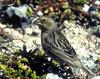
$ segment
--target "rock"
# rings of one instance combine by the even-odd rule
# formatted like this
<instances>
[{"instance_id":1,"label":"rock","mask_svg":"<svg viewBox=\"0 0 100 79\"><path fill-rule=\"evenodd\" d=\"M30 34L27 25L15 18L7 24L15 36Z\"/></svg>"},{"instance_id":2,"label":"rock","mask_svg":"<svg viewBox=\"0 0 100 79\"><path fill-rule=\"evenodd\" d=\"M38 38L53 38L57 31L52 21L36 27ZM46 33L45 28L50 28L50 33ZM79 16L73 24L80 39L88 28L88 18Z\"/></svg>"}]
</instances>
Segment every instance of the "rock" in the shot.
<instances>
[{"instance_id":1,"label":"rock","mask_svg":"<svg viewBox=\"0 0 100 79\"><path fill-rule=\"evenodd\" d=\"M14 40L11 42L15 45L13 46L20 47L22 50L24 43L20 40Z\"/></svg>"},{"instance_id":2,"label":"rock","mask_svg":"<svg viewBox=\"0 0 100 79\"><path fill-rule=\"evenodd\" d=\"M90 79L100 79L100 76L96 76L94 77Z\"/></svg>"},{"instance_id":3,"label":"rock","mask_svg":"<svg viewBox=\"0 0 100 79\"><path fill-rule=\"evenodd\" d=\"M5 25L0 23L0 28L5 28L7 26Z\"/></svg>"},{"instance_id":4,"label":"rock","mask_svg":"<svg viewBox=\"0 0 100 79\"><path fill-rule=\"evenodd\" d=\"M41 31L37 25L34 25L32 28L34 33L35 32L36 32L40 38Z\"/></svg>"},{"instance_id":5,"label":"rock","mask_svg":"<svg viewBox=\"0 0 100 79\"><path fill-rule=\"evenodd\" d=\"M96 0L95 3L95 4L99 6L100 5L100 1L98 0Z\"/></svg>"},{"instance_id":6,"label":"rock","mask_svg":"<svg viewBox=\"0 0 100 79\"><path fill-rule=\"evenodd\" d=\"M88 12L88 11L90 7L89 5L85 4L84 3L83 10L84 12Z\"/></svg>"},{"instance_id":7,"label":"rock","mask_svg":"<svg viewBox=\"0 0 100 79\"><path fill-rule=\"evenodd\" d=\"M21 34L17 31L12 28L5 28L4 30L7 34L8 35L13 39L18 40L22 40L23 39L23 35Z\"/></svg>"},{"instance_id":8,"label":"rock","mask_svg":"<svg viewBox=\"0 0 100 79\"><path fill-rule=\"evenodd\" d=\"M42 16L43 16L42 10L41 12L40 9L37 13L37 15Z\"/></svg>"},{"instance_id":9,"label":"rock","mask_svg":"<svg viewBox=\"0 0 100 79\"><path fill-rule=\"evenodd\" d=\"M100 49L98 49L97 48L96 53L100 54Z\"/></svg>"},{"instance_id":10,"label":"rock","mask_svg":"<svg viewBox=\"0 0 100 79\"><path fill-rule=\"evenodd\" d=\"M93 35L91 35L87 32L89 31L87 31L80 26L76 26L76 25L72 23L72 24L67 22L66 20L64 23L66 27L66 29L64 29L64 34L75 50L76 52L79 56L79 58L85 57L89 57L88 56L90 52L91 54L97 50L99 49L96 49L96 46L97 42L100 42L100 39L99 39Z\"/></svg>"},{"instance_id":11,"label":"rock","mask_svg":"<svg viewBox=\"0 0 100 79\"><path fill-rule=\"evenodd\" d=\"M64 79L60 77L56 74L50 73L48 73L46 77L46 79Z\"/></svg>"},{"instance_id":12,"label":"rock","mask_svg":"<svg viewBox=\"0 0 100 79\"><path fill-rule=\"evenodd\" d=\"M26 28L25 29L25 33L28 34L32 34L33 30L32 28L28 27Z\"/></svg>"},{"instance_id":13,"label":"rock","mask_svg":"<svg viewBox=\"0 0 100 79\"><path fill-rule=\"evenodd\" d=\"M83 61L82 59L82 63L87 66L91 69L93 69L97 66L96 65L93 60L86 60L86 59L85 57Z\"/></svg>"}]
</instances>

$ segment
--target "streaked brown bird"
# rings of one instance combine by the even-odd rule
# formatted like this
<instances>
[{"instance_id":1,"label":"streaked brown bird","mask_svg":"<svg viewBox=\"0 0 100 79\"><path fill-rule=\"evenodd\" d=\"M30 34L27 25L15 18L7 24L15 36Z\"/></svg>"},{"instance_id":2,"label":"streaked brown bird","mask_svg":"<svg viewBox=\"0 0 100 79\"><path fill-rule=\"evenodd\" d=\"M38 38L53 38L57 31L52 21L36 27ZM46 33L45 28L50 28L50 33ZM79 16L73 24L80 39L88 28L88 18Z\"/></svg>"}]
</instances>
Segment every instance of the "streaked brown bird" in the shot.
<instances>
[{"instance_id":1,"label":"streaked brown bird","mask_svg":"<svg viewBox=\"0 0 100 79\"><path fill-rule=\"evenodd\" d=\"M71 66L78 67L82 68L84 70L89 74L92 76L94 76L94 73L88 68L82 64L77 55L74 49L66 38L63 34L62 32L61 34L61 29L53 19L48 17L43 16L39 18L40 23L37 24L37 26L38 24L41 30L41 38L42 46L45 52L52 58L59 61L62 61L71 65Z\"/></svg>"}]
</instances>

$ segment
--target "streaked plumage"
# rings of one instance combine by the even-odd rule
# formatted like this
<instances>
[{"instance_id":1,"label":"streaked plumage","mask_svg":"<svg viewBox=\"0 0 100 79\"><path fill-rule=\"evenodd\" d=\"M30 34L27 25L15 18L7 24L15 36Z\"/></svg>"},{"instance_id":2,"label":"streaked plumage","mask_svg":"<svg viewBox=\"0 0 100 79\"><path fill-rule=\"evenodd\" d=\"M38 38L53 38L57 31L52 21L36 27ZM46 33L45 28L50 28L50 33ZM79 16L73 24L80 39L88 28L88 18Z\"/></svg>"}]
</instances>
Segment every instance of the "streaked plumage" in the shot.
<instances>
[{"instance_id":1,"label":"streaked plumage","mask_svg":"<svg viewBox=\"0 0 100 79\"><path fill-rule=\"evenodd\" d=\"M42 32L41 36L41 40L44 51L52 58L56 60L62 61L69 64L73 66L76 66L82 68L88 73L93 76L94 76L94 73L86 67L83 65L82 64L79 59L75 51L69 42L66 38L61 32L60 27L58 27L56 23L53 19L46 17L41 17L40 20L41 24L39 24L40 27Z\"/></svg>"}]
</instances>

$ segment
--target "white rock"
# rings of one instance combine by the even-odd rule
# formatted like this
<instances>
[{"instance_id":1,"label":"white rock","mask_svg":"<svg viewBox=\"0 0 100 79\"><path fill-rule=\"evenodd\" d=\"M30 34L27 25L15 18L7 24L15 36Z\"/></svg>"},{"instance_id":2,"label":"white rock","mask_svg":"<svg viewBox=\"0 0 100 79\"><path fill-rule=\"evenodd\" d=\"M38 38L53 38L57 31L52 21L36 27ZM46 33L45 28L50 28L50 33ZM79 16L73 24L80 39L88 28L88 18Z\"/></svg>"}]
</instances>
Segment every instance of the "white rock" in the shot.
<instances>
[{"instance_id":1,"label":"white rock","mask_svg":"<svg viewBox=\"0 0 100 79\"><path fill-rule=\"evenodd\" d=\"M79 28L76 27L76 28L77 29L73 28L74 33L77 34L79 33Z\"/></svg>"},{"instance_id":2,"label":"white rock","mask_svg":"<svg viewBox=\"0 0 100 79\"><path fill-rule=\"evenodd\" d=\"M90 6L89 6L86 4L84 4L83 10L84 12L88 12Z\"/></svg>"},{"instance_id":3,"label":"white rock","mask_svg":"<svg viewBox=\"0 0 100 79\"><path fill-rule=\"evenodd\" d=\"M96 5L100 5L100 1L98 0L96 0L95 3Z\"/></svg>"},{"instance_id":4,"label":"white rock","mask_svg":"<svg viewBox=\"0 0 100 79\"><path fill-rule=\"evenodd\" d=\"M86 49L84 45L83 47L82 47L78 49L76 50L78 50L77 54L81 57L83 56L86 57L87 56L86 51Z\"/></svg>"},{"instance_id":5,"label":"white rock","mask_svg":"<svg viewBox=\"0 0 100 79\"><path fill-rule=\"evenodd\" d=\"M46 77L46 79L64 79L60 77L56 74L50 73L48 73Z\"/></svg>"},{"instance_id":6,"label":"white rock","mask_svg":"<svg viewBox=\"0 0 100 79\"><path fill-rule=\"evenodd\" d=\"M25 33L28 34L32 34L33 31L32 28L28 27L29 28L25 28Z\"/></svg>"},{"instance_id":7,"label":"white rock","mask_svg":"<svg viewBox=\"0 0 100 79\"><path fill-rule=\"evenodd\" d=\"M10 36L16 40L22 40L23 39L23 35L21 34L17 31L13 29L9 28L5 28L4 30L8 35L12 35Z\"/></svg>"},{"instance_id":8,"label":"white rock","mask_svg":"<svg viewBox=\"0 0 100 79\"><path fill-rule=\"evenodd\" d=\"M94 52L93 52L89 55L93 56L93 60L96 61L98 57L99 59L100 56L99 55Z\"/></svg>"},{"instance_id":9,"label":"white rock","mask_svg":"<svg viewBox=\"0 0 100 79\"><path fill-rule=\"evenodd\" d=\"M12 43L21 48L23 48L24 43L22 41L18 40L13 40Z\"/></svg>"},{"instance_id":10,"label":"white rock","mask_svg":"<svg viewBox=\"0 0 100 79\"><path fill-rule=\"evenodd\" d=\"M26 5L21 5L20 7L16 7L15 10L16 15L19 15L22 17L26 17L27 16L26 13L29 6L25 4ZM17 13L18 13L19 14L17 14Z\"/></svg>"},{"instance_id":11,"label":"white rock","mask_svg":"<svg viewBox=\"0 0 100 79\"><path fill-rule=\"evenodd\" d=\"M3 28L7 27L6 26L6 25L0 23L0 27Z\"/></svg>"},{"instance_id":12,"label":"white rock","mask_svg":"<svg viewBox=\"0 0 100 79\"><path fill-rule=\"evenodd\" d=\"M37 13L39 16L43 16L43 15L42 11L38 11Z\"/></svg>"},{"instance_id":13,"label":"white rock","mask_svg":"<svg viewBox=\"0 0 100 79\"><path fill-rule=\"evenodd\" d=\"M100 79L100 76L96 76L94 77L90 79Z\"/></svg>"},{"instance_id":14,"label":"white rock","mask_svg":"<svg viewBox=\"0 0 100 79\"><path fill-rule=\"evenodd\" d=\"M66 19L63 24L66 26L68 25L68 21Z\"/></svg>"},{"instance_id":15,"label":"white rock","mask_svg":"<svg viewBox=\"0 0 100 79\"><path fill-rule=\"evenodd\" d=\"M40 31L39 26L35 25L33 26L32 27L33 31L39 34L40 36L41 32L41 29Z\"/></svg>"}]
</instances>

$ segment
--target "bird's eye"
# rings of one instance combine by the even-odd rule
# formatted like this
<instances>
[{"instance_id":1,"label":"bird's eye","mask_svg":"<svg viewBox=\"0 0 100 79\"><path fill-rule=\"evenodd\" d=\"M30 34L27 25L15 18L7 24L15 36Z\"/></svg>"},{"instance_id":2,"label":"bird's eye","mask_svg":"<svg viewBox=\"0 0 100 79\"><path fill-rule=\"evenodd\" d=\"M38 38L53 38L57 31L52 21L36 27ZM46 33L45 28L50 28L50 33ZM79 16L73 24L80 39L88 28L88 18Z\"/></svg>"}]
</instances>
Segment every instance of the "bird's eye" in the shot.
<instances>
[{"instance_id":1,"label":"bird's eye","mask_svg":"<svg viewBox=\"0 0 100 79\"><path fill-rule=\"evenodd\" d=\"M57 24L57 27L61 27L61 23L59 21Z\"/></svg>"},{"instance_id":2,"label":"bird's eye","mask_svg":"<svg viewBox=\"0 0 100 79\"><path fill-rule=\"evenodd\" d=\"M46 19L43 19L43 22L46 22Z\"/></svg>"}]
</instances>

